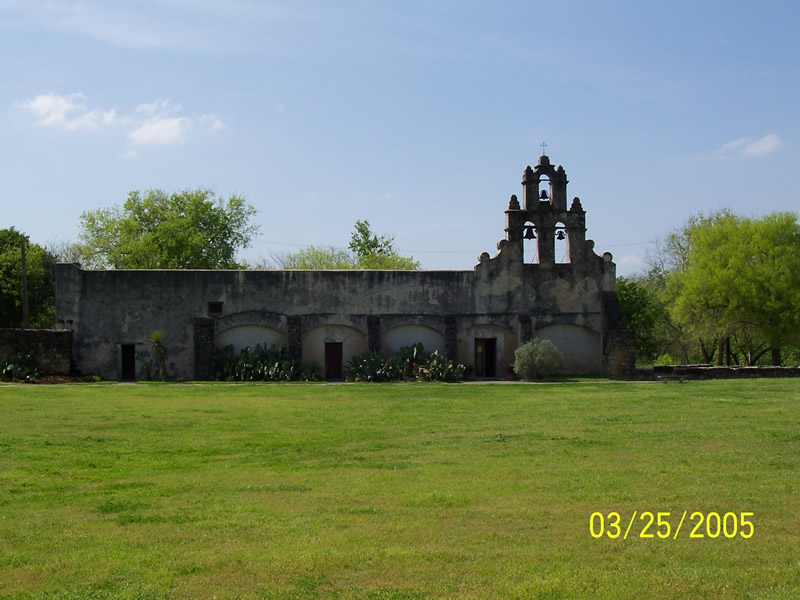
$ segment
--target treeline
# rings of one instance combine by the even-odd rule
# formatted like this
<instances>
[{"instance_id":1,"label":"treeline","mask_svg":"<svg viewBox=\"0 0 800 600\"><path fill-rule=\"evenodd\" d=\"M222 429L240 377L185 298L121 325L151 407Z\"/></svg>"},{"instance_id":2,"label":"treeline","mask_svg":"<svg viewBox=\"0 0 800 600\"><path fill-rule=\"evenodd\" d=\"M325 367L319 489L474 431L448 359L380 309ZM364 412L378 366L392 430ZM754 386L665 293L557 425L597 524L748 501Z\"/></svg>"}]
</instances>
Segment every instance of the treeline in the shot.
<instances>
[{"instance_id":1,"label":"treeline","mask_svg":"<svg viewBox=\"0 0 800 600\"><path fill-rule=\"evenodd\" d=\"M247 247L258 233L259 226L253 223L257 210L240 196L219 197L209 189L189 189L172 193L153 189L143 192L131 191L123 204L84 212L81 216L78 240L42 246L31 242L27 235L12 228L0 230L0 327L23 327L22 246L26 249L28 305L30 309L29 328L48 328L54 325L55 262L76 262L89 269L377 269L391 270L418 269L420 263L411 257L401 255L395 247L393 236L374 234L368 220L356 220L347 250L328 247L309 246L288 254L275 254L269 259L247 262L238 258L239 252Z\"/></svg>"},{"instance_id":2,"label":"treeline","mask_svg":"<svg viewBox=\"0 0 800 600\"><path fill-rule=\"evenodd\" d=\"M655 243L647 258L648 272L638 276L618 279L617 286L624 322L636 333L637 361L640 365L701 363L723 365L800 364L800 227L795 213L773 213L758 219L737 216L726 209L712 214L692 217L682 227Z\"/></svg>"}]
</instances>

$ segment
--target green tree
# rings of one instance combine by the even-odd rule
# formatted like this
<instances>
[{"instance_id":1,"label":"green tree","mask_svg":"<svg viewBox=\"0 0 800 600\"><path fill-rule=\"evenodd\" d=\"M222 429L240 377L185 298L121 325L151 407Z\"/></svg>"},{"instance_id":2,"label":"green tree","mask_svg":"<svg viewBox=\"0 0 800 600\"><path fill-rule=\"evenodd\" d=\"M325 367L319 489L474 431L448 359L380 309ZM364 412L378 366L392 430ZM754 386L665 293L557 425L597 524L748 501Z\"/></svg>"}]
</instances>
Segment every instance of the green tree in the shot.
<instances>
[{"instance_id":1,"label":"green tree","mask_svg":"<svg viewBox=\"0 0 800 600\"><path fill-rule=\"evenodd\" d=\"M349 247L356 257L356 268L363 269L386 270L415 270L419 268L419 262L410 257L401 256L394 247L394 236L378 236L373 233L367 220L356 220Z\"/></svg>"},{"instance_id":2,"label":"green tree","mask_svg":"<svg viewBox=\"0 0 800 600\"><path fill-rule=\"evenodd\" d=\"M142 195L139 191L132 191L123 205L86 212L81 215L81 228L78 252L84 265L93 268L138 269L226 269L243 267L235 259L237 251L247 246L259 228L249 222L257 211L241 197L231 196L225 201L216 198L212 191L200 189L169 194L155 188Z\"/></svg>"},{"instance_id":3,"label":"green tree","mask_svg":"<svg viewBox=\"0 0 800 600\"><path fill-rule=\"evenodd\" d=\"M662 330L664 326L665 308L659 296L659 292L653 281L645 277L618 277L617 282L617 290L623 322L625 326L633 331L636 337L636 346L637 360L647 363L653 362L665 349Z\"/></svg>"},{"instance_id":4,"label":"green tree","mask_svg":"<svg viewBox=\"0 0 800 600\"><path fill-rule=\"evenodd\" d=\"M401 256L394 247L394 236L378 236L372 232L368 220L358 220L355 225L349 246L349 252L331 247L322 247L310 246L297 252L273 257L279 266L286 269L308 269L323 270L346 269L381 270L419 270L420 263L411 257Z\"/></svg>"},{"instance_id":5,"label":"green tree","mask_svg":"<svg viewBox=\"0 0 800 600\"><path fill-rule=\"evenodd\" d=\"M35 328L48 328L54 326L54 292L55 288L54 275L54 258L45 248L29 242L28 236L12 228L0 230L0 327L23 327L22 277L21 260L21 244L26 243L26 262L29 314L29 326Z\"/></svg>"},{"instance_id":6,"label":"green tree","mask_svg":"<svg viewBox=\"0 0 800 600\"><path fill-rule=\"evenodd\" d=\"M310 246L295 253L276 258L282 269L292 269L331 270L344 269L352 269L356 268L353 256L346 251L330 247L322 247Z\"/></svg>"},{"instance_id":7,"label":"green tree","mask_svg":"<svg viewBox=\"0 0 800 600\"><path fill-rule=\"evenodd\" d=\"M701 215L690 219L683 233L689 244L684 268L667 272L665 289L670 315L677 321L686 323L696 336L717 339L717 361L720 365L724 356L731 357L731 340L746 340L739 345L750 349L743 361L752 361L759 355L758 344L768 344L773 364L780 364L780 347L796 344L800 337L800 316L796 308L800 303L800 228L795 213L775 213L760 219L741 218L727 211L721 211L706 217Z\"/></svg>"}]
</instances>

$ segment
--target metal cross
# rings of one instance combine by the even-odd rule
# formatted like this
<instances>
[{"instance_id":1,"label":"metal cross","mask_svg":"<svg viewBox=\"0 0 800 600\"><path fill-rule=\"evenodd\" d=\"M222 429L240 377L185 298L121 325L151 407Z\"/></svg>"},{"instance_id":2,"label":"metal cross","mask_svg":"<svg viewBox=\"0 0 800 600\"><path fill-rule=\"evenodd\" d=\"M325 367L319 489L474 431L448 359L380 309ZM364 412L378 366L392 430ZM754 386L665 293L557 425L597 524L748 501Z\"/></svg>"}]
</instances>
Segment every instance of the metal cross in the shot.
<instances>
[{"instance_id":1,"label":"metal cross","mask_svg":"<svg viewBox=\"0 0 800 600\"><path fill-rule=\"evenodd\" d=\"M547 144L543 142L541 145L542 149L542 154L545 155L546 153L545 148L546 150Z\"/></svg>"}]
</instances>

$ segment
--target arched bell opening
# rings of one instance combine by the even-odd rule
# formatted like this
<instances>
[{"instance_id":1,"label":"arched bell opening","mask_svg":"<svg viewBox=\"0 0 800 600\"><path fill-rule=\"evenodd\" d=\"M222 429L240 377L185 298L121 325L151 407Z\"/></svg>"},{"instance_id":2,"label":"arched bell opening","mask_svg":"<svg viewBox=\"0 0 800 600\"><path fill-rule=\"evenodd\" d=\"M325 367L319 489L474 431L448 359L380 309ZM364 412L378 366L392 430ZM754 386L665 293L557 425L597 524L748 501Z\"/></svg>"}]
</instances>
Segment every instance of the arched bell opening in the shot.
<instances>
[{"instance_id":1,"label":"arched bell opening","mask_svg":"<svg viewBox=\"0 0 800 600\"><path fill-rule=\"evenodd\" d=\"M534 264L539 262L538 251L538 243L535 225L530 221L526 221L523 227L523 262L529 264Z\"/></svg>"},{"instance_id":2,"label":"arched bell opening","mask_svg":"<svg viewBox=\"0 0 800 600\"><path fill-rule=\"evenodd\" d=\"M566 227L563 222L557 222L554 232L554 254L555 262L561 264L570 263L569 244L569 235Z\"/></svg>"},{"instance_id":3,"label":"arched bell opening","mask_svg":"<svg viewBox=\"0 0 800 600\"><path fill-rule=\"evenodd\" d=\"M552 197L552 183L550 179L546 174L542 174L538 180L537 191L537 197L540 202L549 202Z\"/></svg>"}]
</instances>

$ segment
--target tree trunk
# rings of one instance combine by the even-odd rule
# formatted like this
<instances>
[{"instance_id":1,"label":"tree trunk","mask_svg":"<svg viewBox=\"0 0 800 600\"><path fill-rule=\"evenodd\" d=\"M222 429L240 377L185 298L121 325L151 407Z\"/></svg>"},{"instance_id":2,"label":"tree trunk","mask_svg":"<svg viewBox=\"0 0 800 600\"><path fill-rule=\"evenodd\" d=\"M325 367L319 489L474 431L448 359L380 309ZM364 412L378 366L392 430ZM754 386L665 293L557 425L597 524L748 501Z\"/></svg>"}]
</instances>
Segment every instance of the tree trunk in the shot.
<instances>
[{"instance_id":1,"label":"tree trunk","mask_svg":"<svg viewBox=\"0 0 800 600\"><path fill-rule=\"evenodd\" d=\"M781 354L779 346L771 346L771 364L774 366L781 366Z\"/></svg>"},{"instance_id":2,"label":"tree trunk","mask_svg":"<svg viewBox=\"0 0 800 600\"><path fill-rule=\"evenodd\" d=\"M709 348L706 348L706 343L702 340L700 340L700 344L701 352L703 356L703 360L705 364L710 364L714 360L715 352L713 345Z\"/></svg>"}]
</instances>

